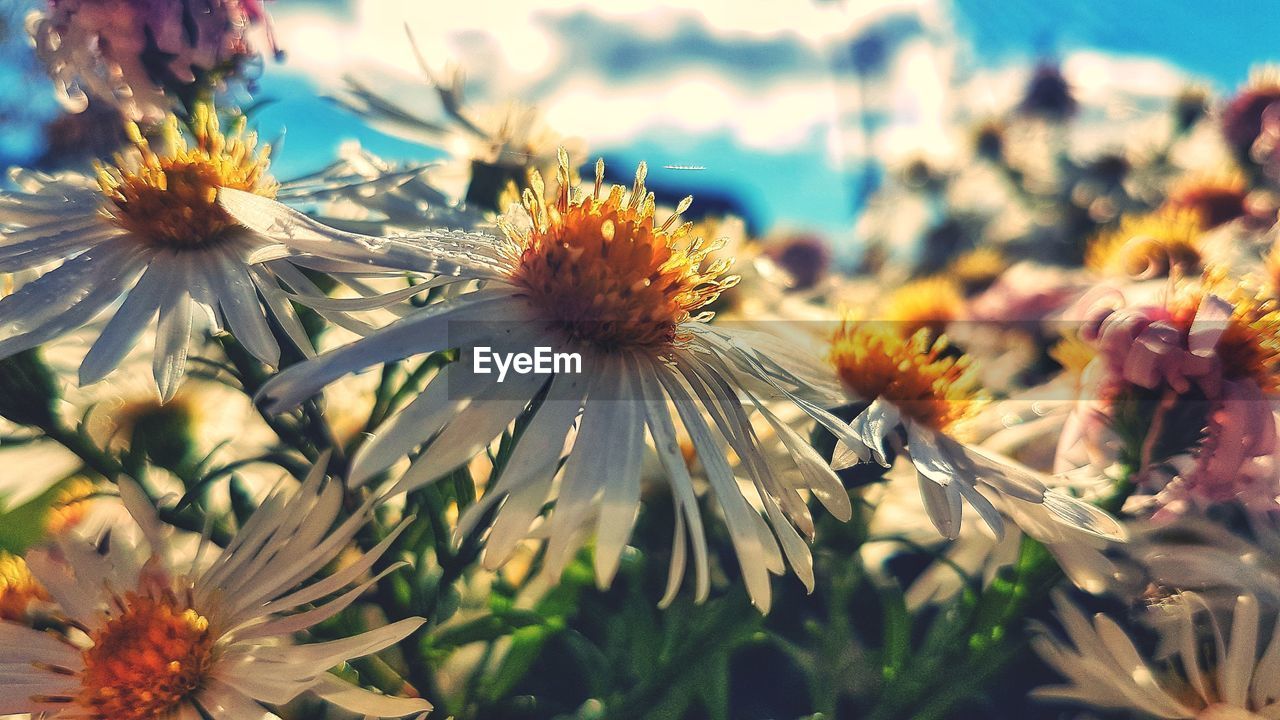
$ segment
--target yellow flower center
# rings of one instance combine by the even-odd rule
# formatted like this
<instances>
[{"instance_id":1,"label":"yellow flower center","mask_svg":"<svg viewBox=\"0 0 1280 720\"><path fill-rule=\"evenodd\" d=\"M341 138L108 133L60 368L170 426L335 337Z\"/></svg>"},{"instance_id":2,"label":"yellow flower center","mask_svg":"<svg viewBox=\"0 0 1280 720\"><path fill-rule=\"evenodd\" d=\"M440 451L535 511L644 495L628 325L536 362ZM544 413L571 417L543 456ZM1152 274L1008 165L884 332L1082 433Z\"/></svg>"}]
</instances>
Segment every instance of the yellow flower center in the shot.
<instances>
[{"instance_id":1,"label":"yellow flower center","mask_svg":"<svg viewBox=\"0 0 1280 720\"><path fill-rule=\"evenodd\" d=\"M1223 376L1230 380L1251 379L1266 393L1272 394L1280 392L1280 309L1276 301L1254 296L1239 288L1218 293L1232 304L1233 310L1215 350L1222 364ZM1202 297L1201 292L1189 292L1174 300L1172 311L1179 326L1189 331Z\"/></svg>"},{"instance_id":2,"label":"yellow flower center","mask_svg":"<svg viewBox=\"0 0 1280 720\"><path fill-rule=\"evenodd\" d=\"M98 183L105 198L104 210L113 223L149 245L174 249L198 248L220 240L236 223L216 202L217 188L226 187L274 197L277 187L267 174L269 147L257 148L256 136L246 132L241 121L228 136L221 133L216 113L202 104L195 111L191 131L195 144L189 146L174 117L170 117L164 128L165 152L154 152L135 124L127 127L136 157L117 155L114 165L98 167Z\"/></svg>"},{"instance_id":3,"label":"yellow flower center","mask_svg":"<svg viewBox=\"0 0 1280 720\"><path fill-rule=\"evenodd\" d=\"M1065 373L1078 385L1082 381L1085 371L1097 356L1097 350L1075 333L1067 333L1049 351L1049 356L1061 365Z\"/></svg>"},{"instance_id":4,"label":"yellow flower center","mask_svg":"<svg viewBox=\"0 0 1280 720\"><path fill-rule=\"evenodd\" d=\"M1184 276L1199 274L1203 263L1199 240L1203 225L1200 213L1190 209L1162 211L1137 217L1124 217L1118 229L1101 234L1091 241L1086 252L1086 265L1097 272L1128 277L1164 277L1173 274Z\"/></svg>"},{"instance_id":5,"label":"yellow flower center","mask_svg":"<svg viewBox=\"0 0 1280 720\"><path fill-rule=\"evenodd\" d=\"M955 259L948 270L948 275L953 278L965 295L974 295L986 289L996 282L1009 265L1008 261L1000 251L988 246L984 246L968 252Z\"/></svg>"},{"instance_id":6,"label":"yellow flower center","mask_svg":"<svg viewBox=\"0 0 1280 720\"><path fill-rule=\"evenodd\" d=\"M929 277L906 283L892 293L886 302L882 316L885 321L895 327L900 336L909 337L922 329L929 329L935 336L944 332L947 325L959 317L959 310L964 306L964 299L957 284L952 280L941 277Z\"/></svg>"},{"instance_id":7,"label":"yellow flower center","mask_svg":"<svg viewBox=\"0 0 1280 720\"><path fill-rule=\"evenodd\" d=\"M722 258L701 269L704 258L721 247L690 236L691 223L675 224L692 199L687 197L661 226L655 226L655 197L644 188L646 166L641 162L631 191L615 185L602 197L603 161L597 161L595 186L590 196L579 196L572 184L567 154L560 152L557 195L552 199L545 198L542 177L536 173L521 200L533 223L527 231L502 223L516 267L510 278L553 325L574 340L589 342L602 350L639 349L662 353L680 338L679 325L690 320L706 321L711 313L691 315L737 283L737 276L721 277L732 262Z\"/></svg>"},{"instance_id":8,"label":"yellow flower center","mask_svg":"<svg viewBox=\"0 0 1280 720\"><path fill-rule=\"evenodd\" d=\"M187 697L198 690L211 665L213 640L208 621L171 593L166 592L157 597L128 594L116 602L120 612L109 619L92 637L93 645L84 652L85 668L82 675L82 690L77 700L95 720L148 720L167 716Z\"/></svg>"},{"instance_id":9,"label":"yellow flower center","mask_svg":"<svg viewBox=\"0 0 1280 720\"><path fill-rule=\"evenodd\" d=\"M83 520L88 509L88 502L97 490L90 480L82 478L73 478L58 493L51 506L45 520L45 531L48 536L58 536L74 528Z\"/></svg>"},{"instance_id":10,"label":"yellow flower center","mask_svg":"<svg viewBox=\"0 0 1280 720\"><path fill-rule=\"evenodd\" d=\"M934 338L928 328L923 328L909 336L900 335L896 326L877 323L845 321L833 336L829 358L844 386L854 395L865 400L881 398L892 403L905 415L917 422L938 430L947 430L978 412L987 399L978 387L978 381L968 357L949 352L945 338Z\"/></svg>"},{"instance_id":11,"label":"yellow flower center","mask_svg":"<svg viewBox=\"0 0 1280 720\"><path fill-rule=\"evenodd\" d=\"M22 558L0 550L0 620L20 622L26 618L29 606L33 601L47 600L48 597L44 589L31 574L25 561Z\"/></svg>"}]
</instances>

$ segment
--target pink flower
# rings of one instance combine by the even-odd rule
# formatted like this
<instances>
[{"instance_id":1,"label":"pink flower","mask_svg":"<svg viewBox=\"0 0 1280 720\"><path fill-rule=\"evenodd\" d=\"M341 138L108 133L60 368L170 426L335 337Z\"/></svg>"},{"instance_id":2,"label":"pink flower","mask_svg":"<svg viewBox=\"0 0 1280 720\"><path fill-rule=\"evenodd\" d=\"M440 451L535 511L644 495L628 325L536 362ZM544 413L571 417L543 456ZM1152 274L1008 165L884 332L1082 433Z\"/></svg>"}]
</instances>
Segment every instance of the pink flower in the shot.
<instances>
[{"instance_id":1,"label":"pink flower","mask_svg":"<svg viewBox=\"0 0 1280 720\"><path fill-rule=\"evenodd\" d=\"M1216 395L1221 386L1221 365L1214 350L1232 314L1232 305L1210 294L1201 302L1189 325L1168 307L1152 306L1106 310L1085 325L1082 333L1085 340L1095 344L1108 371L1108 382L1128 383L1151 391L1166 386L1179 394L1187 394L1195 384L1209 397Z\"/></svg>"},{"instance_id":2,"label":"pink flower","mask_svg":"<svg viewBox=\"0 0 1280 720\"><path fill-rule=\"evenodd\" d=\"M1221 297L1207 293L1195 303L1178 302L1133 306L1104 306L1089 312L1081 336L1099 352L1086 374L1082 402L1059 446L1060 458L1139 457L1136 481L1154 494L1159 514L1176 514L1193 506L1232 501L1257 509L1275 509L1280 482L1276 469L1277 419L1263 382L1273 373L1273 358L1261 344L1267 325L1252 326L1236 306Z\"/></svg>"},{"instance_id":3,"label":"pink flower","mask_svg":"<svg viewBox=\"0 0 1280 720\"><path fill-rule=\"evenodd\" d=\"M61 87L64 103L77 112L85 107L90 96L115 104L132 120L158 120L172 108L164 90L194 84L200 75L216 72L235 74L254 53L247 30L255 23L270 24L261 0L50 0L47 13L33 21L31 28L38 54Z\"/></svg>"}]
</instances>

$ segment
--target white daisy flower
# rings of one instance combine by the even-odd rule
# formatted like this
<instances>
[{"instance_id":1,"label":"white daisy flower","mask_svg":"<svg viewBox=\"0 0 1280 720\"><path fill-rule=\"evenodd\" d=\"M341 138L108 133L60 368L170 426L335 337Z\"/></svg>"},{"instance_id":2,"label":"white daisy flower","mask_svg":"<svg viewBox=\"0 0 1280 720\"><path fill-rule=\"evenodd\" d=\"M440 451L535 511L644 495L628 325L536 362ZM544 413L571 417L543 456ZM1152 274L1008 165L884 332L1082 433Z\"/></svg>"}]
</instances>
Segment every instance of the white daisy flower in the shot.
<instances>
[{"instance_id":1,"label":"white daisy flower","mask_svg":"<svg viewBox=\"0 0 1280 720\"><path fill-rule=\"evenodd\" d=\"M1031 639L1036 652L1068 680L1066 684L1041 688L1033 692L1041 698L1063 700L1100 708L1124 710L1158 718L1200 720L1261 720L1280 717L1280 625L1269 640L1260 639L1260 607L1252 595L1238 596L1227 635L1197 595L1185 592L1168 603L1153 608L1151 612L1175 614L1177 622L1159 623L1171 652L1168 657L1145 658L1117 622L1100 613L1090 622L1070 601L1059 595L1054 598L1066 634L1065 641L1044 633Z\"/></svg>"},{"instance_id":2,"label":"white daisy flower","mask_svg":"<svg viewBox=\"0 0 1280 720\"><path fill-rule=\"evenodd\" d=\"M708 325L699 311L733 283L726 259L702 269L703 258L716 247L691 238L675 216L656 225L653 195L645 191L643 164L630 191L616 185L603 193L603 162L597 163L595 189L582 196L571 186L568 154L560 154L559 191L546 201L540 175L524 195L524 228L512 218L502 224L503 237L443 232L420 242L422 252L461 281L484 280L483 289L423 309L371 335L281 373L262 390L262 399L275 411L295 405L346 374L417 354L461 347L462 360L446 367L416 400L378 430L353 458L351 483L364 483L427 443L395 488L404 491L432 482L483 450L533 401L534 413L491 491L461 521L465 533L500 503L483 562L493 568L504 562L539 519L550 496L557 504L538 532L548 538L547 572L556 577L592 530L596 536L595 566L599 585L609 586L636 518L646 427L666 472L676 505L675 547L665 603L674 598L692 548L699 599L709 594L708 562L700 509L678 441L672 406L688 434L726 520L752 600L763 610L770 606L769 572L782 573L785 558L810 588L814 575L805 536L813 537L813 521L800 489L780 476L798 466L803 486L840 518L851 516L850 500L832 470L804 440L765 406L765 399L788 398L844 440L856 441L845 423L796 394L804 380L746 342L745 336ZM360 243L267 199L225 190L222 203L236 218L254 230L294 242ZM581 357L581 373L510 375L504 383L472 371L475 346L502 348L552 347ZM789 451L786 468L774 468L762 453L743 398L775 426ZM750 501L736 483L724 447L741 457L752 483ZM566 437L573 434L573 448L559 473ZM769 523L751 507L757 501Z\"/></svg>"},{"instance_id":3,"label":"white daisy flower","mask_svg":"<svg viewBox=\"0 0 1280 720\"><path fill-rule=\"evenodd\" d=\"M585 143L578 139L565 137L548 126L537 108L516 102L480 107L470 106L464 96L465 83L462 69L452 65L442 75L430 69L410 34L409 40L430 92L438 102L440 114L421 113L416 102L405 104L402 98L412 95L412 88L401 87L377 89L372 84L385 84L386 77L366 82L349 75L344 78L346 86L332 99L384 132L447 151L451 159L431 169L428 176L436 187L444 189L456 204L465 204L474 212L504 209L503 199L508 186L525 187L531 170L549 172L556 165L559 148L564 148L574 156L586 155Z\"/></svg>"},{"instance_id":4,"label":"white daisy flower","mask_svg":"<svg viewBox=\"0 0 1280 720\"><path fill-rule=\"evenodd\" d=\"M300 269L343 270L321 257L271 258L272 242L238 227L214 201L218 187L229 187L270 196L277 188L266 172L268 149L256 150L256 138L241 127L224 138L213 110L200 105L193 121L195 146L188 146L172 117L165 130L167 149L158 153L132 127L133 152L100 169L96 180L74 173L54 179L29 173L18 177L29 188L0 194L0 273L39 268L61 260L61 264L0 301L0 358L35 347L84 325L120 303L80 365L80 384L98 381L116 367L158 315L152 370L163 401L172 398L183 376L191 336L206 320L216 330L229 330L256 358L274 366L281 351L267 317L275 321L301 350L310 352L308 337L288 301L288 292L321 295ZM353 321L321 309L335 323L351 326Z\"/></svg>"},{"instance_id":5,"label":"white daisy flower","mask_svg":"<svg viewBox=\"0 0 1280 720\"><path fill-rule=\"evenodd\" d=\"M928 327L905 337L896 325L849 321L842 325L831 341L830 360L851 401L869 403L850 424L859 442L837 448L834 465L839 468L873 460L888 469L899 454L907 456L916 469L921 497L931 521L943 536L954 539L960 535L963 505L970 505L997 536L1003 535L1003 515L984 491L1002 501L1041 506L1021 513L1031 521L1037 514L1106 538L1123 538L1123 530L1115 520L1094 506L1050 489L1033 471L955 439L956 426L975 415L986 401L967 358L951 353L945 338L936 338Z\"/></svg>"},{"instance_id":6,"label":"white daisy flower","mask_svg":"<svg viewBox=\"0 0 1280 720\"><path fill-rule=\"evenodd\" d=\"M46 718L110 718L114 720L148 720L155 718L276 719L262 704L281 705L309 692L349 711L383 718L427 713L431 705L422 699L384 696L340 680L327 670L348 660L381 651L414 632L424 620L403 620L356 636L312 644L293 645L291 638L346 609L381 576L369 577L369 570L399 533L395 532L371 551L325 578L310 580L345 548L370 517L372 502L335 526L344 494L339 483L325 481L321 462L298 491L272 493L220 554L203 545L193 560L179 561L169 555L173 547L172 530L161 523L139 487L125 479L119 488L146 541L135 545L114 534L104 550L75 537L61 537L56 546L27 553L31 572L73 629L64 637L11 622L0 622L0 713L27 713Z\"/></svg>"}]
</instances>

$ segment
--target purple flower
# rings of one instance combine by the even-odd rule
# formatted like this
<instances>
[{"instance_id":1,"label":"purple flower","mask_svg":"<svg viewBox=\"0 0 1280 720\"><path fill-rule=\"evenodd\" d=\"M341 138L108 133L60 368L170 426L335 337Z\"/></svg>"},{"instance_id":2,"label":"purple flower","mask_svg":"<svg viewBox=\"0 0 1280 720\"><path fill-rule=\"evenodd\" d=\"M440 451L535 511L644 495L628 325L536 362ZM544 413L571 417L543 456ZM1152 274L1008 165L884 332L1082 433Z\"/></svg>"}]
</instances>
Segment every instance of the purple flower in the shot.
<instances>
[{"instance_id":1,"label":"purple flower","mask_svg":"<svg viewBox=\"0 0 1280 720\"><path fill-rule=\"evenodd\" d=\"M50 0L47 13L33 20L30 29L36 44L37 52L60 87L62 99L73 111L83 110L90 96L117 105L132 120L157 120L172 108L165 96L166 91L213 79L210 75L233 76L243 68L247 60L256 55L249 38L249 28L255 24L270 25L261 0Z\"/></svg>"}]
</instances>

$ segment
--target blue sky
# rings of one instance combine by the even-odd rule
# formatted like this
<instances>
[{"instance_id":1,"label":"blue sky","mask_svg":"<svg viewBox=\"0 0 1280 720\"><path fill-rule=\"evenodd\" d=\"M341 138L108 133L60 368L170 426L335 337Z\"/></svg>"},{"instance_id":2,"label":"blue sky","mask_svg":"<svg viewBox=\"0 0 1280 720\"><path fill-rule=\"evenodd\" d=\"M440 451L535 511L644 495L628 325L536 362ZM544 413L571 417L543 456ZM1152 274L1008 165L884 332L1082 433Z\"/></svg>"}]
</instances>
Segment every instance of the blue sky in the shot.
<instances>
[{"instance_id":1,"label":"blue sky","mask_svg":"<svg viewBox=\"0 0 1280 720\"><path fill-rule=\"evenodd\" d=\"M955 15L964 38L971 44L978 59L988 63L1024 57L1045 50L1057 51L1084 47L1131 55L1148 55L1166 60L1194 74L1211 80L1221 89L1232 89L1247 78L1250 67L1263 61L1280 59L1280 7L1269 0L1234 0L1230 2L1208 2L1161 0L1128 0L1124 2L1064 0L1039 0L1034 3L1009 2L1005 0L954 0Z\"/></svg>"},{"instance_id":2,"label":"blue sky","mask_svg":"<svg viewBox=\"0 0 1280 720\"><path fill-rule=\"evenodd\" d=\"M1228 92L1245 79L1252 65L1280 56L1280 14L1262 2L1198 3L1043 0L1034 4L992 0L875 0L852 3L792 0L756 6L720 2L623 0L601 6L564 0L535 4L474 0L461 6L382 0L279 0L272 5L282 43L291 56L283 65L267 61L258 97L275 100L256 117L267 138L285 133L274 167L281 178L309 171L330 162L340 143L351 138L386 158L414 161L436 159L439 151L377 131L319 96L336 90L345 71L378 83L401 99L419 102L429 116L430 98L413 77L402 25L412 26L431 62L458 61L468 72L470 95L483 102L513 98L538 103L552 122L586 138L593 154L603 154L624 166L645 158L656 168L652 179L705 195L712 189L740 197L759 227L809 226L838 237L849 232L856 212L854 191L861 173L905 143L932 148L945 139L945 121L965 99L940 99L951 80L1052 55L1064 57L1089 49L1126 58L1152 56ZM849 48L857 45L859 58L880 57L886 77L861 88L851 83ZM859 136L860 118L871 118L876 133L869 143ZM663 164L706 165L701 172L660 171ZM4 55L0 70L12 70L16 60ZM1116 82L1129 72L1117 64Z\"/></svg>"},{"instance_id":3,"label":"blue sky","mask_svg":"<svg viewBox=\"0 0 1280 720\"><path fill-rule=\"evenodd\" d=\"M509 93L556 108L587 68L600 77L601 109L596 127L604 139L590 138L592 151L628 163L708 165L708 171L670 177L693 192L714 188L741 196L761 226L812 226L837 236L848 231L855 214L853 187L868 161L837 126L852 126L847 78L831 48L878 33L885 37L890 64L897 53L930 55L940 74L950 78L1012 64L1024 65L1043 55L1067 56L1081 50L1157 58L1227 91L1245 79L1251 66L1267 58L1280 41L1280 13L1265 11L1262 4L1245 2L1214 7L1143 0L1125 3L1048 0L1033 4L988 0L897 3L870 20L859 18L844 38L817 35L800 25L814 20L797 11L797 31L759 32L753 27L718 28L717 3L705 4L705 17L694 2L656 13L664 20L631 30L628 17L608 15L585 5L529 15L528 29L550 37L557 57L544 75L504 84L500 57L504 37L498 29L490 36L461 17L453 37L442 31L440 45L449 45L467 70L476 95ZM609 131L620 121L604 98L612 88L619 93L658 92L662 82L701 72L715 73L742 93L726 95L729 102L749 97L754 84L766 98L784 86L801 87L826 73L833 89L814 91L812 101L836 105L831 127L798 125L783 145L744 141L742 128L683 120L680 111L628 130ZM311 72L301 81L297 64L274 71L269 67L264 90L285 100L262 114L263 125L289 125L288 147L280 159L281 174L312 167L339 135L357 137L370 150L394 158L429 159L431 152L377 132L310 97L317 84L332 83L331 73ZM937 108L917 108L910 89L916 77L899 69L890 72L880 106L860 108L887 126L910 124ZM367 13L355 1L324 4L327 12L342 14L345 22L368 23ZM394 31L384 39L389 49L402 41ZM875 154L886 144L878 136L871 144ZM406 10L406 20L416 31L420 25ZM833 140L846 146L832 153ZM797 9L824 3L796 3Z\"/></svg>"}]
</instances>

